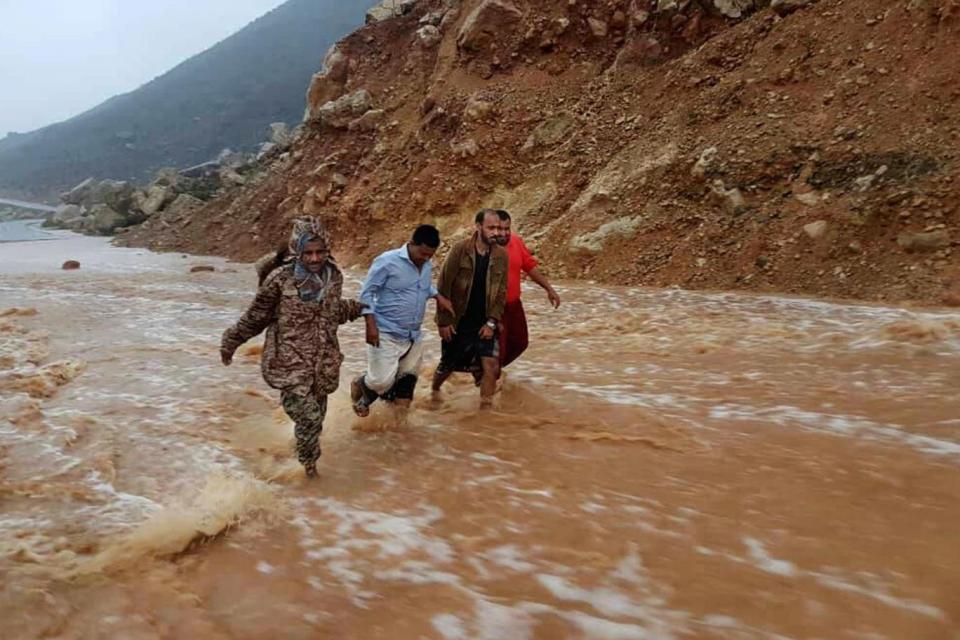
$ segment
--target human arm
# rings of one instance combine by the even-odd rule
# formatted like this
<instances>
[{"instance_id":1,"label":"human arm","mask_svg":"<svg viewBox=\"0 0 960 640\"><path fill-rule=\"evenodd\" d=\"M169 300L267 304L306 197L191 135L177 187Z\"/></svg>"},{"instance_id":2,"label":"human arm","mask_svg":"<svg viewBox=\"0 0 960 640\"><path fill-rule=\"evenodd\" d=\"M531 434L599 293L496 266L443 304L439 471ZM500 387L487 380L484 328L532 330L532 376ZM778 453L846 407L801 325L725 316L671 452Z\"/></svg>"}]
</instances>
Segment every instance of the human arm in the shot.
<instances>
[{"instance_id":1,"label":"human arm","mask_svg":"<svg viewBox=\"0 0 960 640\"><path fill-rule=\"evenodd\" d=\"M379 328L378 328L375 315L371 314L365 314L365 340L367 344L376 348L380 346Z\"/></svg>"},{"instance_id":2,"label":"human arm","mask_svg":"<svg viewBox=\"0 0 960 640\"><path fill-rule=\"evenodd\" d=\"M232 361L233 355L239 346L262 332L275 320L277 308L281 297L281 287L277 277L267 279L259 289L252 303L236 324L226 330L222 335L220 351L223 364L229 366Z\"/></svg>"},{"instance_id":3,"label":"human arm","mask_svg":"<svg viewBox=\"0 0 960 640\"><path fill-rule=\"evenodd\" d=\"M443 296L438 293L434 296L433 296L436 302L438 311L442 310L451 315L455 315L455 311L450 300L444 296Z\"/></svg>"},{"instance_id":4,"label":"human arm","mask_svg":"<svg viewBox=\"0 0 960 640\"><path fill-rule=\"evenodd\" d=\"M549 301L554 308L558 308L561 303L560 297L550 283L546 276L541 273L536 266L527 272L529 277L537 284L546 291Z\"/></svg>"},{"instance_id":5,"label":"human arm","mask_svg":"<svg viewBox=\"0 0 960 640\"><path fill-rule=\"evenodd\" d=\"M440 270L436 289L437 307L436 320L442 338L448 340L452 337L455 314L452 304L447 307L440 302L441 297L449 303L452 295L453 286L462 256L462 252L459 245L455 245L448 254Z\"/></svg>"},{"instance_id":6,"label":"human arm","mask_svg":"<svg viewBox=\"0 0 960 640\"><path fill-rule=\"evenodd\" d=\"M378 256L371 265L361 291L360 300L365 306L363 313L365 321L365 342L374 347L379 347L379 331L375 314L375 307L381 291L389 277L389 266L387 260L384 256Z\"/></svg>"}]
</instances>

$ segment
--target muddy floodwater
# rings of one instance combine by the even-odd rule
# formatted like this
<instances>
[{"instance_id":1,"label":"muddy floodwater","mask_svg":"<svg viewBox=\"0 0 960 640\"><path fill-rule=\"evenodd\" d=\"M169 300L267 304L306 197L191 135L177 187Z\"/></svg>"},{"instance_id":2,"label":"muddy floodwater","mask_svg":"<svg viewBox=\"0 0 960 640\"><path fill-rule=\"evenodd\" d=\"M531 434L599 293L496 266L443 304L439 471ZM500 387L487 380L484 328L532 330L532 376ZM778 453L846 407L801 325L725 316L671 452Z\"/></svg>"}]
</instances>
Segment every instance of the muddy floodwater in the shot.
<instances>
[{"instance_id":1,"label":"muddy floodwater","mask_svg":"<svg viewBox=\"0 0 960 640\"><path fill-rule=\"evenodd\" d=\"M455 378L435 404L423 385L406 420L379 406L367 421L352 416L345 383L330 401L318 481L307 481L291 454L292 427L258 370L259 340L241 349L231 368L219 364L218 337L251 299L256 277L250 265L109 247L107 241L56 232L53 240L0 243L0 638L481 639L858 638L951 639L960 634L960 313L842 304L805 299L604 287L581 282L558 287L565 304L554 312L536 287L525 289L532 347L508 372L493 412L478 413L479 397L469 378ZM343 326L344 382L362 369L362 324ZM425 377L439 358L439 344L431 326ZM362 273L349 272L346 291L355 295ZM66 259L80 260L80 270L61 271ZM188 273L202 263L217 271Z\"/></svg>"}]
</instances>

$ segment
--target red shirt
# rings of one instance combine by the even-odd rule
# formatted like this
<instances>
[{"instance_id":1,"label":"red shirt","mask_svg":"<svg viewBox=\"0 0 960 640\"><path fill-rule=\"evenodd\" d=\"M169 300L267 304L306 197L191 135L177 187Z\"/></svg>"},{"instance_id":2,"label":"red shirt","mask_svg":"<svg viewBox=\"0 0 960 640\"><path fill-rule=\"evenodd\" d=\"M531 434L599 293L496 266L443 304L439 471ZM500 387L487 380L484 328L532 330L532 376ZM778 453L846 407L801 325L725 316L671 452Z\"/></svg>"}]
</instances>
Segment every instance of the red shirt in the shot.
<instances>
[{"instance_id":1,"label":"red shirt","mask_svg":"<svg viewBox=\"0 0 960 640\"><path fill-rule=\"evenodd\" d=\"M521 238L517 234L513 233L509 242L505 247L509 256L506 302L513 302L519 300L521 296L521 272L528 272L537 267L538 263L532 255Z\"/></svg>"}]
</instances>

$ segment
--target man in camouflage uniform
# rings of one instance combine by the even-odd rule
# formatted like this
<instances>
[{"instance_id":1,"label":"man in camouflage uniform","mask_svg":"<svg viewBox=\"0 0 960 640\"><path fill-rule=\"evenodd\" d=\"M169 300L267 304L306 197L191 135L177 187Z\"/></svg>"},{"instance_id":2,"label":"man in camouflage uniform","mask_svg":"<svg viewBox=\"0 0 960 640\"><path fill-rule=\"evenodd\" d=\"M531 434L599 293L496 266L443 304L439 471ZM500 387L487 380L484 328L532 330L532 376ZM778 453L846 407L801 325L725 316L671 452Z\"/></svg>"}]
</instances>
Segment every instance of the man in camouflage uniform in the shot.
<instances>
[{"instance_id":1,"label":"man in camouflage uniform","mask_svg":"<svg viewBox=\"0 0 960 640\"><path fill-rule=\"evenodd\" d=\"M339 387L339 374L343 356L339 348L337 333L339 325L359 318L363 307L358 301L341 299L343 275L330 256L330 240L322 224L315 217L294 220L288 253L292 259L275 268L263 279L253 303L236 324L224 332L221 344L221 357L224 364L229 365L236 350L241 345L266 329L266 335L261 363L262 374L267 384L281 391L283 408L294 422L298 458L310 477L317 475L316 462L320 455L319 439L327 405L327 396Z\"/></svg>"}]
</instances>

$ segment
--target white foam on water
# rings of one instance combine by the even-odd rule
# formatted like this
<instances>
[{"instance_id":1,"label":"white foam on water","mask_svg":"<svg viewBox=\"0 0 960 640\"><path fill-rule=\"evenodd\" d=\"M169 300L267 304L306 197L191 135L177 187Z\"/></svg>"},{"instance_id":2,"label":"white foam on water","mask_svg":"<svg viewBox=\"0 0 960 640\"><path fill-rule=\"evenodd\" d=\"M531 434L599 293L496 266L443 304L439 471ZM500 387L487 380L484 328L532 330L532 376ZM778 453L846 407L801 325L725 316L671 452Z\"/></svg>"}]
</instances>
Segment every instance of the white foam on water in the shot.
<instances>
[{"instance_id":1,"label":"white foam on water","mask_svg":"<svg viewBox=\"0 0 960 640\"><path fill-rule=\"evenodd\" d=\"M463 621L455 615L447 613L436 615L431 619L431 623L435 630L446 640L467 640L468 636L464 630Z\"/></svg>"},{"instance_id":2,"label":"white foam on water","mask_svg":"<svg viewBox=\"0 0 960 640\"><path fill-rule=\"evenodd\" d=\"M577 626L584 634L584 638L592 640L669 640L676 637L673 633L666 629L659 628L655 629L649 629L639 625L612 621L600 618L581 612L575 612L565 611L558 614Z\"/></svg>"},{"instance_id":3,"label":"white foam on water","mask_svg":"<svg viewBox=\"0 0 960 640\"><path fill-rule=\"evenodd\" d=\"M401 582L414 585L439 584L453 586L461 585L461 577L452 573L436 570L431 563L411 560L404 562L401 566L387 570L376 571L372 574L377 579L396 582Z\"/></svg>"},{"instance_id":4,"label":"white foam on water","mask_svg":"<svg viewBox=\"0 0 960 640\"><path fill-rule=\"evenodd\" d=\"M504 488L512 493L524 495L531 495L549 498L553 497L552 491L545 489L522 489L508 485L507 484ZM545 508L550 508L550 505L541 505ZM528 503L533 505L538 503Z\"/></svg>"},{"instance_id":5,"label":"white foam on water","mask_svg":"<svg viewBox=\"0 0 960 640\"><path fill-rule=\"evenodd\" d=\"M582 588L559 576L546 574L538 574L537 579L553 596L561 600L588 604L596 611L604 615L614 617L626 617L647 620L658 620L658 613L653 607L662 605L663 601L659 598L647 598L648 602L644 603L638 603L625 593L607 587L589 588Z\"/></svg>"},{"instance_id":6,"label":"white foam on water","mask_svg":"<svg viewBox=\"0 0 960 640\"><path fill-rule=\"evenodd\" d=\"M831 588L864 596L875 600L889 607L900 609L938 620L947 620L946 614L938 608L916 600L899 598L888 593L882 585L872 587L866 587L838 577L810 571L809 575L813 576L819 584Z\"/></svg>"},{"instance_id":7,"label":"white foam on water","mask_svg":"<svg viewBox=\"0 0 960 640\"><path fill-rule=\"evenodd\" d=\"M520 573L528 573L537 569L535 565L523 559L524 555L517 545L513 544L509 544L494 548L482 554L483 557L496 566L504 568Z\"/></svg>"},{"instance_id":8,"label":"white foam on water","mask_svg":"<svg viewBox=\"0 0 960 640\"><path fill-rule=\"evenodd\" d=\"M710 410L710 418L717 420L757 422L852 437L856 436L868 441L890 442L904 444L921 453L932 455L955 458L960 462L960 443L912 433L900 425L878 423L863 417L825 413L807 410L788 405L781 405L761 407L729 403L715 404Z\"/></svg>"},{"instance_id":9,"label":"white foam on water","mask_svg":"<svg viewBox=\"0 0 960 640\"><path fill-rule=\"evenodd\" d=\"M592 502L588 502L582 503L579 507L583 512L594 514L609 510L605 505L590 501Z\"/></svg>"},{"instance_id":10,"label":"white foam on water","mask_svg":"<svg viewBox=\"0 0 960 640\"><path fill-rule=\"evenodd\" d=\"M747 536L744 541L756 566L766 572L786 577L796 577L798 574L797 568L791 562L772 558L766 550L764 546L759 540Z\"/></svg>"},{"instance_id":11,"label":"white foam on water","mask_svg":"<svg viewBox=\"0 0 960 640\"><path fill-rule=\"evenodd\" d=\"M913 599L898 597L889 593L889 586L873 576L870 585L864 585L862 579L858 581L841 576L839 572L828 573L802 569L789 561L775 558L769 554L761 541L746 536L743 540L750 554L749 558L730 553L714 551L705 547L696 546L696 551L702 555L724 557L733 562L750 565L767 573L784 577L796 578L805 577L811 578L824 587L858 595L877 601L887 606L938 620L947 620L946 614L935 606Z\"/></svg>"},{"instance_id":12,"label":"white foam on water","mask_svg":"<svg viewBox=\"0 0 960 640\"><path fill-rule=\"evenodd\" d=\"M475 452L468 457L475 460L485 462L491 462L504 465L519 467L518 463L503 460L493 455Z\"/></svg>"}]
</instances>

